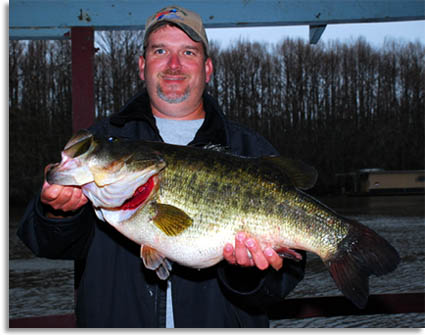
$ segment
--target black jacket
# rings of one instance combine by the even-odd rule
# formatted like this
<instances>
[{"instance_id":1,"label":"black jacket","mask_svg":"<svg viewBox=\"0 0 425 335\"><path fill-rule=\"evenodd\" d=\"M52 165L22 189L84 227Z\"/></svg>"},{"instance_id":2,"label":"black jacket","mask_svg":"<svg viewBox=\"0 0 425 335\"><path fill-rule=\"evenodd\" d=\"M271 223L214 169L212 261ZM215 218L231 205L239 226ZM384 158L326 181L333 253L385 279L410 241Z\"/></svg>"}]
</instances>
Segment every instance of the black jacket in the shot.
<instances>
[{"instance_id":1,"label":"black jacket","mask_svg":"<svg viewBox=\"0 0 425 335\"><path fill-rule=\"evenodd\" d=\"M165 303L166 283L158 279L154 271L145 269L139 255L140 247L117 232L109 225L96 219L91 205L86 205L74 217L63 219L48 219L43 214L43 208L38 196L30 203L22 220L18 233L23 242L38 256L59 259L74 259L84 264L77 292L76 316L79 327L165 327ZM255 268L243 268L229 265L224 261L213 267L201 270L190 269L174 264L171 276L175 327L269 327L269 322L265 309L269 303L274 303L288 294L303 277L305 262L297 263L285 259L283 268L277 272L272 269L261 271ZM190 145L220 144L227 147L236 154L247 156L257 156L277 154L276 150L262 137L238 124L225 119L212 98L205 93L204 104L206 119ZM134 98L118 113L94 125L91 130L100 135L161 141L150 107L148 95L144 92Z\"/></svg>"}]
</instances>

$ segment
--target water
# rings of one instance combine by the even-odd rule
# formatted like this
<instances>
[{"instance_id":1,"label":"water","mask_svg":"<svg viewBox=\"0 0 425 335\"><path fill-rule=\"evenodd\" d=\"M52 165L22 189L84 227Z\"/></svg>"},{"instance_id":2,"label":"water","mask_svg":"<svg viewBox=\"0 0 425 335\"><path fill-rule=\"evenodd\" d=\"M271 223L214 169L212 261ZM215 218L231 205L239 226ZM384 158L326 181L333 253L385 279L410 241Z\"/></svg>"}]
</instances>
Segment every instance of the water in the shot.
<instances>
[{"instance_id":1,"label":"water","mask_svg":"<svg viewBox=\"0 0 425 335\"><path fill-rule=\"evenodd\" d=\"M74 281L73 268L73 261L60 261L34 258L32 259L22 259L10 260L9 265L10 269L9 274L9 314L10 318L15 318L31 316L37 316L73 313L73 308L74 300L73 293Z\"/></svg>"},{"instance_id":2,"label":"water","mask_svg":"<svg viewBox=\"0 0 425 335\"><path fill-rule=\"evenodd\" d=\"M27 247L16 237L17 225L18 221L23 209L14 209L10 208L9 237L9 318L16 318L74 313L74 273L73 261L52 260L34 257Z\"/></svg>"},{"instance_id":3,"label":"water","mask_svg":"<svg viewBox=\"0 0 425 335\"><path fill-rule=\"evenodd\" d=\"M370 294L425 292L425 253L424 196L383 197L352 197L326 198L322 200L340 213L363 223L375 230L389 241L400 252L401 264L393 273L382 277L370 277ZM73 262L35 258L16 237L17 221L22 211L10 209L9 246L10 257L9 266L9 317L13 318L73 313L74 307L73 274ZM387 314L369 315L272 320L271 327L276 328L307 327L317 328L324 327L363 327L386 328L425 327L425 313L408 313L406 314ZM330 296L341 295L318 257L309 253L305 278L287 298Z\"/></svg>"}]
</instances>

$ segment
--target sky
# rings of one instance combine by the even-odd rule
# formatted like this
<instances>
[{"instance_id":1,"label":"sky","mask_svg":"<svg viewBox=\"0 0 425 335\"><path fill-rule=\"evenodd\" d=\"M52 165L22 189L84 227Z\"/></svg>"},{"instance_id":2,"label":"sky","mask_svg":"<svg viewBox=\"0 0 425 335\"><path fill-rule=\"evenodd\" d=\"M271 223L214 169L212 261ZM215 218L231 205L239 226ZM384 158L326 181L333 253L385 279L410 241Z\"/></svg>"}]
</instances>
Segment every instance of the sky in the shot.
<instances>
[{"instance_id":1,"label":"sky","mask_svg":"<svg viewBox=\"0 0 425 335\"><path fill-rule=\"evenodd\" d=\"M381 47L386 38L393 38L399 41L414 42L418 40L425 45L425 20L420 21L408 21L396 22L374 23L336 24L328 25L322 35L320 41L326 42L339 39L341 42L353 40L357 40L358 37L363 36L373 47ZM209 40L215 40L219 42L221 47L225 48L238 39L261 42L268 42L274 44L287 37L294 38L301 38L309 41L309 26L280 26L278 27L263 27L241 28L213 28L207 29L207 33Z\"/></svg>"}]
</instances>

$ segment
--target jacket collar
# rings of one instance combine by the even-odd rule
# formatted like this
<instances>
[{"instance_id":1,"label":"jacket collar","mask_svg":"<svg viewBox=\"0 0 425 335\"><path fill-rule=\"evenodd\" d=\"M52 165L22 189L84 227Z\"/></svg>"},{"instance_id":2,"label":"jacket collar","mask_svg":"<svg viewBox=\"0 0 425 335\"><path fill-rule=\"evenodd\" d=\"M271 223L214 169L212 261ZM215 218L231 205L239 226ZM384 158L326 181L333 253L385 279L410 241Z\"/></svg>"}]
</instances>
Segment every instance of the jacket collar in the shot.
<instances>
[{"instance_id":1,"label":"jacket collar","mask_svg":"<svg viewBox=\"0 0 425 335\"><path fill-rule=\"evenodd\" d=\"M220 110L216 101L212 96L204 92L203 97L204 101L205 119L201 127L196 134L194 140L188 145L199 146L204 146L210 144L214 144L224 146L228 146L228 132L224 116ZM155 120L151 111L150 100L146 90L144 90L132 98L130 100L118 113L114 114L110 117L110 123L115 126L122 127L128 122L133 121L139 121L146 122L159 136L159 132L156 126Z\"/></svg>"}]
</instances>

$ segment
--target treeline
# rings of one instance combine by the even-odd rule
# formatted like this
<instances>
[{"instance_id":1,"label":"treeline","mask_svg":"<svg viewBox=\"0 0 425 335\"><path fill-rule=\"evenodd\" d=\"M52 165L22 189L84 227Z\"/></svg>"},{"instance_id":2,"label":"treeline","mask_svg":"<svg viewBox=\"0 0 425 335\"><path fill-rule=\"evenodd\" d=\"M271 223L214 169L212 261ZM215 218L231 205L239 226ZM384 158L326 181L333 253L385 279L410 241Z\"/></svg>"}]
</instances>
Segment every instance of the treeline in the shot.
<instances>
[{"instance_id":1,"label":"treeline","mask_svg":"<svg viewBox=\"0 0 425 335\"><path fill-rule=\"evenodd\" d=\"M299 158L313 165L319 170L320 177L314 192L332 192L335 174L363 168L406 169L424 169L424 138L425 46L419 43L388 42L381 48L374 48L363 39L348 43L334 42L327 44L310 45L301 40L287 39L273 45L239 41L226 49L221 49L216 43L212 43L211 52L216 73L208 88L211 94L217 97L225 114L259 132L269 139L282 155ZM44 165L60 160L60 151L71 135L71 58L69 41L41 41L25 42L9 41L9 155L10 201L26 201L41 184ZM97 51L95 57L95 89L96 117L101 118L119 110L131 96L137 93L143 86L138 73L138 60L141 50L141 33L125 31L100 33L96 36Z\"/></svg>"},{"instance_id":2,"label":"treeline","mask_svg":"<svg viewBox=\"0 0 425 335\"><path fill-rule=\"evenodd\" d=\"M360 168L409 169L424 169L424 140L425 48L421 43L406 43L388 42L380 49L374 48L363 39L347 44L333 42L328 44L310 45L300 40L285 39L282 43L266 47L257 43L239 42L229 49L215 53L215 76L212 85L212 91L228 115L244 122L264 135L276 146L282 155L300 158L316 167L320 171L319 190L331 191L336 173L353 171Z\"/></svg>"}]
</instances>

